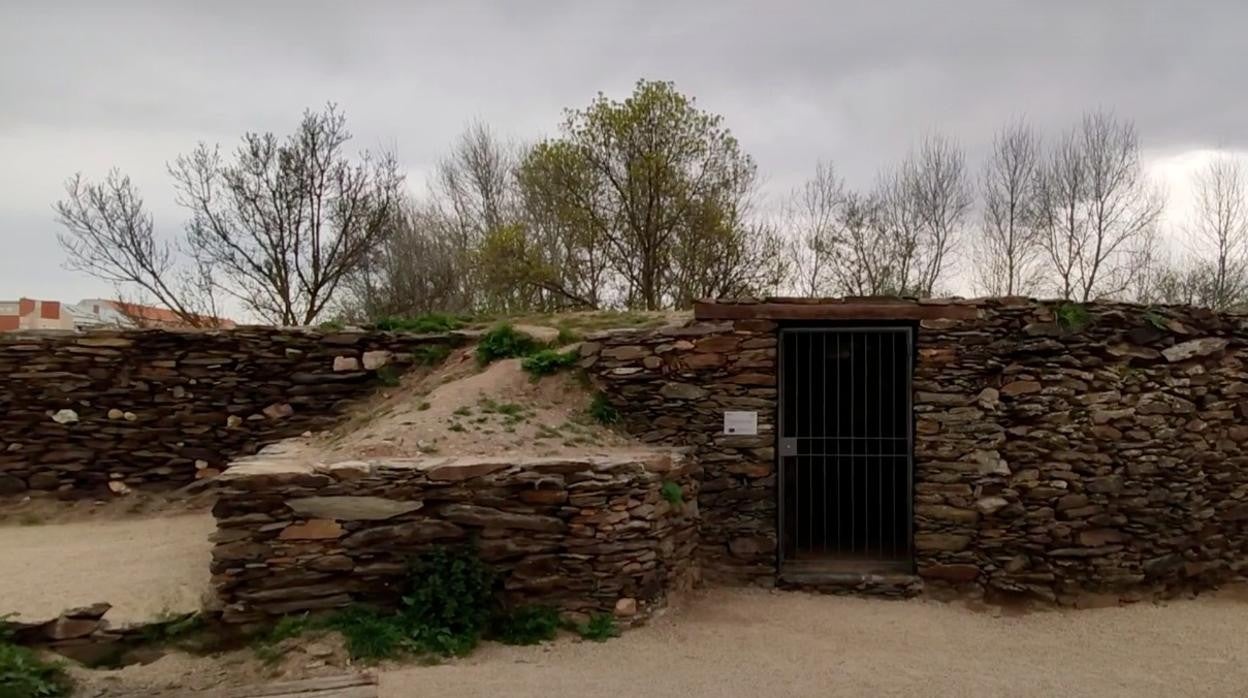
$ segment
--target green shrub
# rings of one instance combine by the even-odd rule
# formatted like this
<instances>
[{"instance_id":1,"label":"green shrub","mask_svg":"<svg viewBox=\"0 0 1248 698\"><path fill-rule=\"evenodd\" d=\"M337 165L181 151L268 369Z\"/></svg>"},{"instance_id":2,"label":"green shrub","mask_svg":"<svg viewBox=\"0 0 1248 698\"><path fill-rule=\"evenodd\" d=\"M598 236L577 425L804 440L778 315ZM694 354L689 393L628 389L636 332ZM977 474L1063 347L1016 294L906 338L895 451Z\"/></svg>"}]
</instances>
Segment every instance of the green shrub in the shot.
<instances>
[{"instance_id":1,"label":"green shrub","mask_svg":"<svg viewBox=\"0 0 1248 698\"><path fill-rule=\"evenodd\" d=\"M660 493L663 498L671 504L677 506L683 504L683 492L681 487L675 482L668 481L663 483L660 489Z\"/></svg>"},{"instance_id":2,"label":"green shrub","mask_svg":"<svg viewBox=\"0 0 1248 698\"><path fill-rule=\"evenodd\" d=\"M543 349L524 358L522 362L522 368L536 378L554 373L560 370L574 365L578 360L580 354L576 351L559 352L552 349Z\"/></svg>"},{"instance_id":3,"label":"green shrub","mask_svg":"<svg viewBox=\"0 0 1248 698\"><path fill-rule=\"evenodd\" d=\"M540 344L531 337L516 330L510 324L502 323L489 330L480 338L476 353L479 364L486 365L497 359L527 356L542 348Z\"/></svg>"},{"instance_id":4,"label":"green shrub","mask_svg":"<svg viewBox=\"0 0 1248 698\"><path fill-rule=\"evenodd\" d=\"M492 623L492 637L501 642L512 645L531 645L555 639L560 624L559 611L549 607L533 605L526 605L498 613Z\"/></svg>"},{"instance_id":5,"label":"green shrub","mask_svg":"<svg viewBox=\"0 0 1248 698\"><path fill-rule=\"evenodd\" d=\"M604 613L600 613L592 615L589 622L576 628L582 638L597 642L604 642L611 638L618 637L620 632L612 615Z\"/></svg>"},{"instance_id":6,"label":"green shrub","mask_svg":"<svg viewBox=\"0 0 1248 698\"><path fill-rule=\"evenodd\" d=\"M1080 304L1067 302L1059 306L1056 311L1056 318L1059 326L1063 329L1069 332L1077 332L1087 325L1091 321L1091 317L1086 307Z\"/></svg>"},{"instance_id":7,"label":"green shrub","mask_svg":"<svg viewBox=\"0 0 1248 698\"><path fill-rule=\"evenodd\" d=\"M376 375L380 383L388 387L398 387L401 383L401 373L394 367L388 365L384 365L377 369Z\"/></svg>"},{"instance_id":8,"label":"green shrub","mask_svg":"<svg viewBox=\"0 0 1248 698\"><path fill-rule=\"evenodd\" d=\"M413 352L413 358L416 363L425 366L436 366L444 363L451 353L451 348L445 345L439 344L429 344L417 347Z\"/></svg>"},{"instance_id":9,"label":"green shrub","mask_svg":"<svg viewBox=\"0 0 1248 698\"><path fill-rule=\"evenodd\" d=\"M375 325L378 330L417 333L439 333L452 331L462 328L465 323L462 318L442 313L430 313L411 317L387 317L376 321Z\"/></svg>"},{"instance_id":10,"label":"green shrub","mask_svg":"<svg viewBox=\"0 0 1248 698\"><path fill-rule=\"evenodd\" d=\"M368 662L394 658L412 647L411 632L404 617L362 605L349 607L331 616L325 623L326 628L338 631L344 638L347 651L353 659Z\"/></svg>"},{"instance_id":11,"label":"green shrub","mask_svg":"<svg viewBox=\"0 0 1248 698\"><path fill-rule=\"evenodd\" d=\"M151 643L161 643L172 642L196 633L204 628L204 619L199 613L179 614L164 609L158 616L155 621L145 626L141 632L141 636L144 641Z\"/></svg>"},{"instance_id":12,"label":"green shrub","mask_svg":"<svg viewBox=\"0 0 1248 698\"><path fill-rule=\"evenodd\" d=\"M1152 308L1145 309L1143 316L1146 322L1154 328L1158 330L1165 331L1169 331L1169 326L1165 317Z\"/></svg>"},{"instance_id":13,"label":"green shrub","mask_svg":"<svg viewBox=\"0 0 1248 698\"><path fill-rule=\"evenodd\" d=\"M617 423L620 418L618 411L610 403L604 394L600 393L596 393L593 397L588 411L591 417L597 422L603 425L611 425Z\"/></svg>"},{"instance_id":14,"label":"green shrub","mask_svg":"<svg viewBox=\"0 0 1248 698\"><path fill-rule=\"evenodd\" d=\"M487 628L495 610L494 591L496 579L492 570L481 561L473 549L439 547L426 552L414 560L409 569L409 586L402 598L402 614L412 633L412 639L420 650L446 655L462 655L474 648Z\"/></svg>"},{"instance_id":15,"label":"green shrub","mask_svg":"<svg viewBox=\"0 0 1248 698\"><path fill-rule=\"evenodd\" d=\"M569 327L565 324L559 326L556 342L558 346L564 346L581 341L581 335Z\"/></svg>"},{"instance_id":16,"label":"green shrub","mask_svg":"<svg viewBox=\"0 0 1248 698\"><path fill-rule=\"evenodd\" d=\"M72 681L60 663L52 663L42 660L30 649L10 643L4 638L0 638L0 698L57 698L70 695L73 687Z\"/></svg>"},{"instance_id":17,"label":"green shrub","mask_svg":"<svg viewBox=\"0 0 1248 698\"><path fill-rule=\"evenodd\" d=\"M345 324L340 320L331 320L329 321L321 322L318 326L319 329L329 331L340 331L345 329Z\"/></svg>"}]
</instances>

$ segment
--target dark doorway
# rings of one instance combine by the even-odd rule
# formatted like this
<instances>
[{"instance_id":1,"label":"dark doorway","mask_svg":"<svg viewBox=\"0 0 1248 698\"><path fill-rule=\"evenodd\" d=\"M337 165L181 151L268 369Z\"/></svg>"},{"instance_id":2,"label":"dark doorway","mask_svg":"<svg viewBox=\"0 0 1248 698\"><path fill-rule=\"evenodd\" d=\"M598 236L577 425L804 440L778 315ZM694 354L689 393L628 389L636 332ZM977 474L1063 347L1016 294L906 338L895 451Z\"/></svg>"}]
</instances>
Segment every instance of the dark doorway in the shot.
<instances>
[{"instance_id":1,"label":"dark doorway","mask_svg":"<svg viewBox=\"0 0 1248 698\"><path fill-rule=\"evenodd\" d=\"M808 574L909 572L912 568L912 437L911 377L913 326L880 327L785 328L781 330L780 377L779 483L780 571L784 578L798 578Z\"/></svg>"}]
</instances>

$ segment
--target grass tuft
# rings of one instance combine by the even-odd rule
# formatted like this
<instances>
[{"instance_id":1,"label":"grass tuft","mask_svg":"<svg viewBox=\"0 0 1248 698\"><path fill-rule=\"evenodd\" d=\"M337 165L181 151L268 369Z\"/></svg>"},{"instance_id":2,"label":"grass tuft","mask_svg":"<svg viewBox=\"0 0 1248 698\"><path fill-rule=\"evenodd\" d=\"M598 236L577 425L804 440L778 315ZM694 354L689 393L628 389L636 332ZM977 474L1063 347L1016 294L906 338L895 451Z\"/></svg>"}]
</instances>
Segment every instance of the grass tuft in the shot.
<instances>
[{"instance_id":1,"label":"grass tuft","mask_svg":"<svg viewBox=\"0 0 1248 698\"><path fill-rule=\"evenodd\" d=\"M560 352L552 349L543 349L524 358L521 365L523 369L531 375L534 379L555 373L562 369L575 365L579 358L579 353L575 351Z\"/></svg>"},{"instance_id":2,"label":"grass tuft","mask_svg":"<svg viewBox=\"0 0 1248 698\"><path fill-rule=\"evenodd\" d=\"M499 359L527 356L541 349L541 345L531 337L518 331L508 323L502 323L489 330L480 338L476 352L478 363L483 366Z\"/></svg>"},{"instance_id":3,"label":"grass tuft","mask_svg":"<svg viewBox=\"0 0 1248 698\"><path fill-rule=\"evenodd\" d=\"M608 426L619 422L620 416L615 407L611 404L603 393L596 393L592 399L591 403L588 410L589 414L594 420L600 424Z\"/></svg>"}]
</instances>

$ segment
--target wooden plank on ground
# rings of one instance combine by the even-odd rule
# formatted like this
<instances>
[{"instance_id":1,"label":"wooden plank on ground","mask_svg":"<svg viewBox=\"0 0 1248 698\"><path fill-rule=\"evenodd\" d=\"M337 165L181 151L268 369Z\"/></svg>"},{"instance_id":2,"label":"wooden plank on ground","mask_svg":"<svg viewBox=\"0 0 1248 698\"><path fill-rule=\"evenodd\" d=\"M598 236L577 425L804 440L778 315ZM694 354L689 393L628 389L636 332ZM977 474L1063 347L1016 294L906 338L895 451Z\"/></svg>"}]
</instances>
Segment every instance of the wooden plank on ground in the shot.
<instances>
[{"instance_id":1,"label":"wooden plank on ground","mask_svg":"<svg viewBox=\"0 0 1248 698\"><path fill-rule=\"evenodd\" d=\"M262 685L235 688L221 694L222 698L377 698L379 689L376 677L364 674L352 674Z\"/></svg>"}]
</instances>

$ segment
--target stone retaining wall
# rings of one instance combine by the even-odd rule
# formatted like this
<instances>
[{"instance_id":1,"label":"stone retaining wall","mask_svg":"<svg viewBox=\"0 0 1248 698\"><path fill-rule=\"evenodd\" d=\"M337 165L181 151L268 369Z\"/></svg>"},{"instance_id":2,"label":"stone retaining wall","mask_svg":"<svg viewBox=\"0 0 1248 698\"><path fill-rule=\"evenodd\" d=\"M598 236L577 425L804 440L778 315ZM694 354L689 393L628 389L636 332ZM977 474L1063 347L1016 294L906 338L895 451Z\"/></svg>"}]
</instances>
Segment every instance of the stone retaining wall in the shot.
<instances>
[{"instance_id":1,"label":"stone retaining wall","mask_svg":"<svg viewBox=\"0 0 1248 698\"><path fill-rule=\"evenodd\" d=\"M356 601L384 604L396 602L409 558L433 545L472 543L501 576L507 601L551 605L570 613L614 612L623 617L646 614L670 589L691 586L697 574L693 561L698 515L698 482L695 462L678 453L647 453L604 456L525 458L432 458L341 463L326 467L267 461L263 453L224 472L215 514L218 523L211 572L226 623L258 622L267 616L344 606ZM666 482L680 488L682 501L672 502L662 494Z\"/></svg>"},{"instance_id":2,"label":"stone retaining wall","mask_svg":"<svg viewBox=\"0 0 1248 698\"><path fill-rule=\"evenodd\" d=\"M777 330L789 317L817 323L821 316L842 322L909 319L918 328L914 378L916 572L929 584L953 585L971 592L1019 593L1067 603L1083 603L1101 593L1112 599L1170 593L1244 578L1248 558L1248 317L1180 307L1151 308L1111 303L1067 307L1035 300L1001 299L950 303L945 314L927 304L867 303L768 305L718 304L698 310L703 319L684 327L605 334L582 346L583 363L607 398L623 413L626 427L646 442L694 445L705 472L700 502L702 517L700 561L708 578L773 584L776 573L775 415ZM741 409L758 411L759 436L722 435L722 412Z\"/></svg>"},{"instance_id":3,"label":"stone retaining wall","mask_svg":"<svg viewBox=\"0 0 1248 698\"><path fill-rule=\"evenodd\" d=\"M185 484L200 476L214 474L235 456L252 453L263 445L334 423L347 401L362 396L377 385L377 368L389 363L398 372L431 348L460 343L460 335L409 335L373 332L329 332L282 328L250 327L216 331L120 330L83 333L47 332L0 333L0 495L35 490L57 490L71 495L111 487Z\"/></svg>"}]
</instances>

